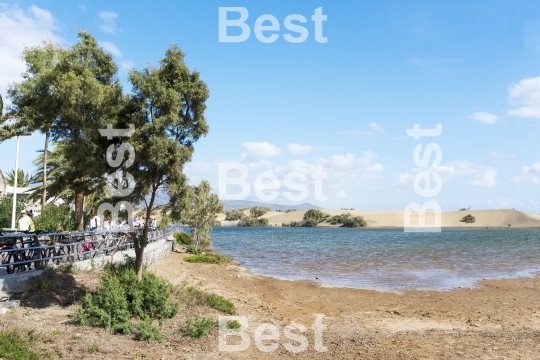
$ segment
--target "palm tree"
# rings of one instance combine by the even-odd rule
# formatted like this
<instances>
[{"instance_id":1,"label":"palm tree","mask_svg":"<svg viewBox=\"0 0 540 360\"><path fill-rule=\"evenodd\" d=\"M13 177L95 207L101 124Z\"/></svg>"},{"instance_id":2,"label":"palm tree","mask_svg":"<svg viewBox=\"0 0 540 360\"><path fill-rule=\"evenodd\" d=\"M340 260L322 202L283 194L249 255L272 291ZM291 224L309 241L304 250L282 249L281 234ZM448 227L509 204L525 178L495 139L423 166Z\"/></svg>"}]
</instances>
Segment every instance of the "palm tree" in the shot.
<instances>
[{"instance_id":1,"label":"palm tree","mask_svg":"<svg viewBox=\"0 0 540 360\"><path fill-rule=\"evenodd\" d=\"M62 199L66 204L75 202L77 200L76 193L72 182L66 181L67 174L72 170L65 156L67 150L66 146L67 142L53 142L53 150L49 151L46 169L47 177L45 185L41 185L35 188L30 198L36 199L40 197L44 186L47 188L47 199ZM90 208L91 213L95 214L100 204L104 202L106 198L113 196L104 184L97 182L97 184L88 195L84 196L82 202ZM40 153L33 163L36 168L32 181L34 183L43 183L43 177L44 151L37 151Z\"/></svg>"},{"instance_id":2,"label":"palm tree","mask_svg":"<svg viewBox=\"0 0 540 360\"><path fill-rule=\"evenodd\" d=\"M32 177L30 174L26 173L21 169L18 169L17 178L17 188L24 188L28 187L34 182ZM7 173L5 180L6 180L6 184L10 186L14 186L15 180L15 170L11 170L11 171Z\"/></svg>"}]
</instances>

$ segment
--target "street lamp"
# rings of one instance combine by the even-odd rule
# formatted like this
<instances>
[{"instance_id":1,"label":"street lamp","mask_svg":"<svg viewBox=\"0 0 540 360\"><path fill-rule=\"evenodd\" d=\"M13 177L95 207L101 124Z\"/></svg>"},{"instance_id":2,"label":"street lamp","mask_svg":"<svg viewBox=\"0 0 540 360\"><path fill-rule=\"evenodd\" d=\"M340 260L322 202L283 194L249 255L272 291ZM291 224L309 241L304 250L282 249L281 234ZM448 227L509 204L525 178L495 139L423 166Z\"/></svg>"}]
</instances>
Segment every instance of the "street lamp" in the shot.
<instances>
[{"instance_id":1,"label":"street lamp","mask_svg":"<svg viewBox=\"0 0 540 360\"><path fill-rule=\"evenodd\" d=\"M29 136L33 134L30 132L18 132L20 133L16 133L17 138L16 149L15 175L14 173L13 195L12 216L11 228L15 230L16 208L17 192L18 170L18 164L19 142L19 137L22 136Z\"/></svg>"}]
</instances>

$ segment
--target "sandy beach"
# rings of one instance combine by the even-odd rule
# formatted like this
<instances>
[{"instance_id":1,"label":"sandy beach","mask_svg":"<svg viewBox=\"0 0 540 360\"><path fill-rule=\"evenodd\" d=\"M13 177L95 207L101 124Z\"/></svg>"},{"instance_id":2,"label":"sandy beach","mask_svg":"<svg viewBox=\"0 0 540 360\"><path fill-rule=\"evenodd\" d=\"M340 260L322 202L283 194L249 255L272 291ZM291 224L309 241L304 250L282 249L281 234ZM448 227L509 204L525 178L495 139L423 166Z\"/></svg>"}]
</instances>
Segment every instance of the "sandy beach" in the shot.
<instances>
[{"instance_id":1,"label":"sandy beach","mask_svg":"<svg viewBox=\"0 0 540 360\"><path fill-rule=\"evenodd\" d=\"M80 326L71 323L79 299L86 291L95 289L99 282L100 270L65 275L59 291L32 293L23 297L24 307L1 317L4 329L17 328L35 332L40 340L35 346L44 350L51 350L60 358L110 359L114 358L135 359L403 359L538 359L540 352L540 281L539 277L504 280L481 280L477 289L462 288L450 291L405 291L401 293L359 289L322 287L317 281L289 281L253 275L235 263L219 265L188 263L184 261L185 253L175 252L167 258L148 268L176 285L186 282L223 296L233 301L237 309L236 315L246 317L249 324L247 331L251 340L248 348L240 353L219 351L218 328L213 329L208 337L196 340L178 334L177 330L187 316L194 313L215 318L223 314L211 310L183 308L175 318L164 321L163 332L168 338L166 343L136 341L129 335L113 335L104 329ZM254 331L262 323L274 324L281 332L279 343L290 341L283 337L283 329L291 323L302 324L307 328L308 347L303 352L293 353L280 346L270 354L260 351L254 343ZM322 344L328 351L319 353L315 348L315 334L312 326L318 315L324 315L321 322L327 327L322 334ZM89 344L99 344L98 350L89 352ZM240 338L229 337L230 345Z\"/></svg>"},{"instance_id":2,"label":"sandy beach","mask_svg":"<svg viewBox=\"0 0 540 360\"><path fill-rule=\"evenodd\" d=\"M288 281L267 277L251 275L247 270L237 265L219 265L189 264L180 260L185 254L174 254L166 260L151 266L152 270L174 282L203 283L205 289L221 294L233 300L238 305L238 315L248 317L251 339L257 326L262 323L273 323L281 329L293 322L307 326L309 346L305 351L295 354L288 352L281 346L272 354L262 353L253 343L245 352L221 354L220 358L239 359L243 358L262 359L280 358L361 359L461 359L465 358L486 359L538 359L540 352L540 281L537 277L506 280L486 280L479 283L480 287L475 289L463 288L450 291L407 291L400 293L358 289L321 287L316 281ZM328 351L321 354L314 349L314 334L311 327L318 313L324 315L323 323L327 325L323 338ZM212 358L217 355L218 342L215 336L205 341L200 358Z\"/></svg>"}]
</instances>

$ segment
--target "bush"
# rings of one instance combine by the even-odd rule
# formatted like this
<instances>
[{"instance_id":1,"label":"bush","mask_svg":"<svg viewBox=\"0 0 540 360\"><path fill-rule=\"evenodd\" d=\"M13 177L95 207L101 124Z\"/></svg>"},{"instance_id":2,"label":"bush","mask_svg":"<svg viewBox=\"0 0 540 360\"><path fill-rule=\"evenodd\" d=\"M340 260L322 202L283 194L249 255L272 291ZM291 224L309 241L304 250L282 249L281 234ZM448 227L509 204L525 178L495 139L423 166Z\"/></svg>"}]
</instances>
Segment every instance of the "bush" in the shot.
<instances>
[{"instance_id":1,"label":"bush","mask_svg":"<svg viewBox=\"0 0 540 360\"><path fill-rule=\"evenodd\" d=\"M0 331L0 358L5 359L38 360L42 358L39 354L33 351L29 348L29 340L33 339L25 339L19 331L13 330L11 331Z\"/></svg>"},{"instance_id":2,"label":"bush","mask_svg":"<svg viewBox=\"0 0 540 360\"><path fill-rule=\"evenodd\" d=\"M208 293L198 288L191 286L186 286L181 289L183 299L186 304L190 306L207 306L215 309L229 315L234 315L236 311L235 306L232 302L226 299L219 295L212 293Z\"/></svg>"},{"instance_id":3,"label":"bush","mask_svg":"<svg viewBox=\"0 0 540 360\"><path fill-rule=\"evenodd\" d=\"M254 207L250 209L250 213L251 217L256 218L257 218L271 211L271 209L266 207Z\"/></svg>"},{"instance_id":4,"label":"bush","mask_svg":"<svg viewBox=\"0 0 540 360\"><path fill-rule=\"evenodd\" d=\"M11 228L12 207L13 203L11 196L7 196L0 199L0 228ZM16 214L20 214L20 211L24 209L24 205L22 201L18 200L16 207Z\"/></svg>"},{"instance_id":5,"label":"bush","mask_svg":"<svg viewBox=\"0 0 540 360\"><path fill-rule=\"evenodd\" d=\"M188 256L183 259L186 261L192 263L212 263L210 264L227 263L231 261L231 259L230 258L220 254L216 253L211 253L213 254L196 255Z\"/></svg>"},{"instance_id":6,"label":"bush","mask_svg":"<svg viewBox=\"0 0 540 360\"><path fill-rule=\"evenodd\" d=\"M183 232L177 232L173 233L173 237L174 237L178 245L188 245L192 244L192 240L191 236Z\"/></svg>"},{"instance_id":7,"label":"bush","mask_svg":"<svg viewBox=\"0 0 540 360\"><path fill-rule=\"evenodd\" d=\"M42 230L57 231L60 227L67 231L72 231L76 229L75 222L75 212L66 206L56 206L53 204L48 204L45 208L40 215L34 218L34 222L36 230Z\"/></svg>"},{"instance_id":8,"label":"bush","mask_svg":"<svg viewBox=\"0 0 540 360\"><path fill-rule=\"evenodd\" d=\"M227 328L230 329L239 329L241 328L241 324L236 320L234 320L227 323Z\"/></svg>"},{"instance_id":9,"label":"bush","mask_svg":"<svg viewBox=\"0 0 540 360\"><path fill-rule=\"evenodd\" d=\"M186 246L186 252L189 253L196 255L198 255L202 254L202 248L195 246L197 245L191 244Z\"/></svg>"},{"instance_id":10,"label":"bush","mask_svg":"<svg viewBox=\"0 0 540 360\"><path fill-rule=\"evenodd\" d=\"M460 220L460 222L469 223L474 223L475 221L475 217L470 214L469 214L465 216Z\"/></svg>"},{"instance_id":11,"label":"bush","mask_svg":"<svg viewBox=\"0 0 540 360\"><path fill-rule=\"evenodd\" d=\"M204 317L200 318L196 316L196 317L192 318L188 318L182 330L185 335L198 339L204 336L207 336L210 330L214 328L217 324L217 322L208 318Z\"/></svg>"},{"instance_id":12,"label":"bush","mask_svg":"<svg viewBox=\"0 0 540 360\"><path fill-rule=\"evenodd\" d=\"M357 216L353 217L350 213L346 213L344 214L332 216L329 220L329 223L333 225L340 225L343 227L353 228L362 227L366 227L367 223L364 218L360 216Z\"/></svg>"},{"instance_id":13,"label":"bush","mask_svg":"<svg viewBox=\"0 0 540 360\"><path fill-rule=\"evenodd\" d=\"M320 223L326 221L330 216L317 209L310 209L305 213L303 218L304 222L304 226L315 226Z\"/></svg>"},{"instance_id":14,"label":"bush","mask_svg":"<svg viewBox=\"0 0 540 360\"><path fill-rule=\"evenodd\" d=\"M77 310L75 322L80 324L107 328L119 333L128 333L133 332L139 337L145 337L152 329L152 319L160 320L174 317L178 311L178 303L170 303L170 295L172 287L167 281L160 278L156 275L143 269L143 276L141 281L137 281L137 277L133 267L134 260L129 257L123 265L110 265L102 279L101 286L96 294L87 293L83 299L82 304ZM137 318L141 321L136 327L132 322L131 318Z\"/></svg>"},{"instance_id":15,"label":"bush","mask_svg":"<svg viewBox=\"0 0 540 360\"><path fill-rule=\"evenodd\" d=\"M134 334L136 340L142 340L144 341L155 340L159 342L162 342L166 340L165 336L162 334L157 326L154 326L151 320L147 319L147 320L142 321L135 327Z\"/></svg>"},{"instance_id":16,"label":"bush","mask_svg":"<svg viewBox=\"0 0 540 360\"><path fill-rule=\"evenodd\" d=\"M267 218L255 218L247 217L240 221L239 220L238 226L241 227L263 227L268 226L269 223Z\"/></svg>"},{"instance_id":17,"label":"bush","mask_svg":"<svg viewBox=\"0 0 540 360\"><path fill-rule=\"evenodd\" d=\"M243 211L238 209L234 209L225 213L226 217L225 218L226 221L233 221L240 220L245 217L245 215Z\"/></svg>"}]
</instances>

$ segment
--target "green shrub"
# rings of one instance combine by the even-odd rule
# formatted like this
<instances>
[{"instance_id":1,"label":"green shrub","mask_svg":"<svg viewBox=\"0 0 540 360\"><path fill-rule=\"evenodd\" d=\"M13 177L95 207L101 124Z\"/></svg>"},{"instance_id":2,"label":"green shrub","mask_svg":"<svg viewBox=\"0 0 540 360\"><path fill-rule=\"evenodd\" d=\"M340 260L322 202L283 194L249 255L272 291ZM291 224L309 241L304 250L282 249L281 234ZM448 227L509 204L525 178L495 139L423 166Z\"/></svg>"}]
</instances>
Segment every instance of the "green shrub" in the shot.
<instances>
[{"instance_id":1,"label":"green shrub","mask_svg":"<svg viewBox=\"0 0 540 360\"><path fill-rule=\"evenodd\" d=\"M316 226L316 225L325 221L331 216L327 214L326 214L319 210L315 209L310 209L305 213L303 218L304 224L304 226Z\"/></svg>"},{"instance_id":2,"label":"green shrub","mask_svg":"<svg viewBox=\"0 0 540 360\"><path fill-rule=\"evenodd\" d=\"M219 295L213 293L209 293L202 290L196 287L190 286L184 286L180 291L183 302L190 306L207 306L215 309L229 315L234 315L236 311L235 306L232 302Z\"/></svg>"},{"instance_id":3,"label":"green shrub","mask_svg":"<svg viewBox=\"0 0 540 360\"><path fill-rule=\"evenodd\" d=\"M230 258L220 254L214 253L210 253L212 254L204 254L188 256L183 259L186 261L192 263L212 263L210 264L227 263L231 261L231 259Z\"/></svg>"},{"instance_id":4,"label":"green shrub","mask_svg":"<svg viewBox=\"0 0 540 360\"><path fill-rule=\"evenodd\" d=\"M34 222L36 230L42 230L57 231L60 227L67 231L71 231L75 230L75 212L67 206L57 206L53 204L48 204L43 210L40 215L34 218Z\"/></svg>"},{"instance_id":5,"label":"green shrub","mask_svg":"<svg viewBox=\"0 0 540 360\"><path fill-rule=\"evenodd\" d=\"M138 281L133 265L133 259L129 257L123 265L110 265L103 276L100 288L96 294L87 293L83 299L82 304L77 310L75 321L80 324L107 328L119 333L128 333L133 332L142 334L149 329L153 319L166 319L177 315L179 303L170 303L170 296L172 287L167 281L144 269L142 280ZM142 322L137 326L133 325L131 318L137 318Z\"/></svg>"},{"instance_id":6,"label":"green shrub","mask_svg":"<svg viewBox=\"0 0 540 360\"><path fill-rule=\"evenodd\" d=\"M269 223L267 218L257 218L245 217L245 218L240 221L239 220L238 226L241 227L263 227L268 226Z\"/></svg>"},{"instance_id":7,"label":"green shrub","mask_svg":"<svg viewBox=\"0 0 540 360\"><path fill-rule=\"evenodd\" d=\"M202 248L197 246L193 244L191 244L186 246L186 252L191 254L198 255L202 254Z\"/></svg>"},{"instance_id":8,"label":"green shrub","mask_svg":"<svg viewBox=\"0 0 540 360\"><path fill-rule=\"evenodd\" d=\"M460 222L469 223L474 223L475 221L475 217L470 214L469 214L465 216L460 220Z\"/></svg>"},{"instance_id":9,"label":"green shrub","mask_svg":"<svg viewBox=\"0 0 540 360\"><path fill-rule=\"evenodd\" d=\"M245 217L245 215L243 211L238 209L234 209L225 213L226 217L225 218L226 221L233 221L240 220Z\"/></svg>"},{"instance_id":10,"label":"green shrub","mask_svg":"<svg viewBox=\"0 0 540 360\"><path fill-rule=\"evenodd\" d=\"M30 338L24 338L20 332L16 330L9 331L0 331L0 358L4 359L23 360L38 360L42 358L37 352L32 351L29 347L29 342L34 339Z\"/></svg>"},{"instance_id":11,"label":"green shrub","mask_svg":"<svg viewBox=\"0 0 540 360\"><path fill-rule=\"evenodd\" d=\"M229 321L227 324L227 328L230 329L239 329L241 328L241 324L236 320L232 320L234 321Z\"/></svg>"},{"instance_id":12,"label":"green shrub","mask_svg":"<svg viewBox=\"0 0 540 360\"><path fill-rule=\"evenodd\" d=\"M204 317L200 318L197 316L193 318L188 318L184 326L183 325L182 332L186 335L198 339L204 336L207 336L210 330L214 328L217 324L217 322L211 319Z\"/></svg>"},{"instance_id":13,"label":"green shrub","mask_svg":"<svg viewBox=\"0 0 540 360\"><path fill-rule=\"evenodd\" d=\"M153 340L160 342L162 342L166 340L165 336L161 333L159 327L153 325L151 320L147 319L147 320L142 321L135 327L134 331L134 335L136 340L146 341Z\"/></svg>"},{"instance_id":14,"label":"green shrub","mask_svg":"<svg viewBox=\"0 0 540 360\"><path fill-rule=\"evenodd\" d=\"M13 203L11 196L6 196L0 199L0 229L5 228L11 228L12 207ZM17 200L16 209L16 214L20 214L20 211L24 209L24 204L21 200Z\"/></svg>"},{"instance_id":15,"label":"green shrub","mask_svg":"<svg viewBox=\"0 0 540 360\"><path fill-rule=\"evenodd\" d=\"M191 236L183 232L176 232L174 233L173 234L173 238L174 237L178 245L190 245L192 242Z\"/></svg>"},{"instance_id":16,"label":"green shrub","mask_svg":"<svg viewBox=\"0 0 540 360\"><path fill-rule=\"evenodd\" d=\"M257 207L257 206L250 209L250 213L251 217L256 218L257 218L271 211L271 209L266 207Z\"/></svg>"},{"instance_id":17,"label":"green shrub","mask_svg":"<svg viewBox=\"0 0 540 360\"><path fill-rule=\"evenodd\" d=\"M328 220L330 224L335 225L340 225L343 227L353 228L362 227L366 227L367 223L364 218L360 216L356 216L354 217L349 213L344 213L346 214L337 215L333 216Z\"/></svg>"}]
</instances>

